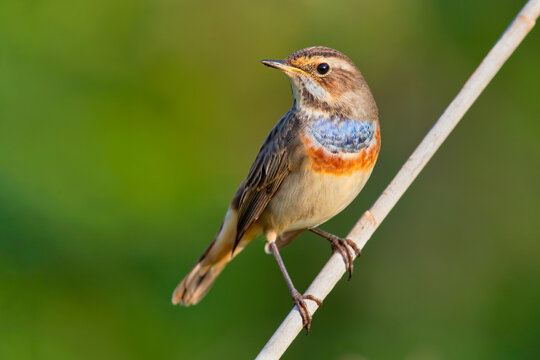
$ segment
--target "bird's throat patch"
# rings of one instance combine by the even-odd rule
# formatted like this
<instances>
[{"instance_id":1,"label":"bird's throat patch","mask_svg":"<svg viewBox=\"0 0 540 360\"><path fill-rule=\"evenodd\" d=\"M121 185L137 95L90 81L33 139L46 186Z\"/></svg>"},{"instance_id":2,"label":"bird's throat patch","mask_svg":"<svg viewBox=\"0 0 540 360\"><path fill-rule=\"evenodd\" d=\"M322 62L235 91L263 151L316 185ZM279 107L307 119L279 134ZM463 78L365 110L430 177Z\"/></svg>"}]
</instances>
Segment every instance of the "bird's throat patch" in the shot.
<instances>
[{"instance_id":1,"label":"bird's throat patch","mask_svg":"<svg viewBox=\"0 0 540 360\"><path fill-rule=\"evenodd\" d=\"M305 145L307 154L310 160L310 167L316 172L322 172L340 175L344 175L363 170L371 170L375 163L380 149L380 130L377 122L354 122L358 124L347 123L342 125L338 124L333 126L323 124L306 131L302 135L302 141Z\"/></svg>"},{"instance_id":2,"label":"bird's throat patch","mask_svg":"<svg viewBox=\"0 0 540 360\"><path fill-rule=\"evenodd\" d=\"M328 119L324 118L315 121L305 130L313 138L314 142L320 145L330 152L335 153L356 153L369 145L373 138L377 124L369 121L359 121L348 119Z\"/></svg>"}]
</instances>

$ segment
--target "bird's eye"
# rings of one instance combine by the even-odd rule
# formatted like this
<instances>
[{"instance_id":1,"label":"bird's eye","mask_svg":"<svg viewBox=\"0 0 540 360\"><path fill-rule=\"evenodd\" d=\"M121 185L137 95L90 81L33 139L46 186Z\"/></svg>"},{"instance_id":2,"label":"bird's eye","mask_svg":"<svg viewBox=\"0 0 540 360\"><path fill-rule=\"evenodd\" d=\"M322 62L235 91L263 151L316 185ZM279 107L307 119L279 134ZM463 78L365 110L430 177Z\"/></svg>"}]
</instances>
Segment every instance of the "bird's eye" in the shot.
<instances>
[{"instance_id":1,"label":"bird's eye","mask_svg":"<svg viewBox=\"0 0 540 360\"><path fill-rule=\"evenodd\" d=\"M326 74L329 70L330 68L328 64L326 63L322 63L317 66L317 72L322 75Z\"/></svg>"}]
</instances>

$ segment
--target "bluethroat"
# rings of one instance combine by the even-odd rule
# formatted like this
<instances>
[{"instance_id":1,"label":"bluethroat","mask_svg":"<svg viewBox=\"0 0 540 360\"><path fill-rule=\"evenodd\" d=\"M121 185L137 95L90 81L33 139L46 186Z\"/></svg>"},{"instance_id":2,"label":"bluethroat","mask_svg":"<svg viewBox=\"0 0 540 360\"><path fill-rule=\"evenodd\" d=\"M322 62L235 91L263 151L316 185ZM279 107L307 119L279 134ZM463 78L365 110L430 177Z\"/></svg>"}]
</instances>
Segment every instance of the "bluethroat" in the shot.
<instances>
[{"instance_id":1,"label":"bluethroat","mask_svg":"<svg viewBox=\"0 0 540 360\"><path fill-rule=\"evenodd\" d=\"M309 230L329 240L333 250L341 253L350 276L352 272L354 256L360 253L355 243L316 228L343 210L357 196L370 176L380 149L380 132L377 107L368 85L355 65L347 56L333 49L318 46L299 50L282 61L262 60L264 65L280 70L288 76L293 90L293 105L272 129L263 144L246 178L242 183L236 193L215 238L206 249L195 265L175 289L172 298L173 304L191 305L200 302L227 263L258 235L263 234L266 239L266 251L273 254L285 279L294 302L302 318L304 327L309 331L311 320L305 301L310 300L321 304L320 300L310 295L302 295L295 288L282 261L279 251L305 230Z\"/></svg>"}]
</instances>

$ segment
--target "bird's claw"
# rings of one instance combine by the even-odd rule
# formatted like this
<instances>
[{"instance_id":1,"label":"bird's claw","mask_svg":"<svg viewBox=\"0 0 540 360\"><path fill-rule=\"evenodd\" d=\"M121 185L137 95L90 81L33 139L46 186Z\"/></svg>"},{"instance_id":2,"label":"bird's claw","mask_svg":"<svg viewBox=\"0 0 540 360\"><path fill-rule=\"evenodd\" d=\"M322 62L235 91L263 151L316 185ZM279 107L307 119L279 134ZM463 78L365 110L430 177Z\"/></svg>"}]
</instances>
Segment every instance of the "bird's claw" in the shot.
<instances>
[{"instance_id":1,"label":"bird's claw","mask_svg":"<svg viewBox=\"0 0 540 360\"><path fill-rule=\"evenodd\" d=\"M349 274L348 280L351 279L354 268L353 260L354 262L354 257L360 255L360 250L357 245L353 241L349 239L345 239L332 235L332 237L328 240L330 240L333 251L339 251L342 256L345 263L346 268ZM354 250L354 255L351 252L351 248L353 252Z\"/></svg>"},{"instance_id":2,"label":"bird's claw","mask_svg":"<svg viewBox=\"0 0 540 360\"><path fill-rule=\"evenodd\" d=\"M292 297L294 302L301 316L303 326L306 330L307 334L309 334L312 318L306 305L305 300L310 300L316 302L318 306L322 306L322 301L315 297L311 295L301 295L298 291L292 295Z\"/></svg>"}]
</instances>

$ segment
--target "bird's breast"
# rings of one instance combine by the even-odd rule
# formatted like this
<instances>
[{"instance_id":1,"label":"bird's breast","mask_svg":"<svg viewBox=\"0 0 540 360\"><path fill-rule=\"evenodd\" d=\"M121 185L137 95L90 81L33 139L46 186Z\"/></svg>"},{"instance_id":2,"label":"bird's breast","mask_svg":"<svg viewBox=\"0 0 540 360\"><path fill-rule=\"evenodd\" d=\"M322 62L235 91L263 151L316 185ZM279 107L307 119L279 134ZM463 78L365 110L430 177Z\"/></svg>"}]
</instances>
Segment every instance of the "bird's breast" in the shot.
<instances>
[{"instance_id":1,"label":"bird's breast","mask_svg":"<svg viewBox=\"0 0 540 360\"><path fill-rule=\"evenodd\" d=\"M300 134L309 160L309 165L313 171L339 175L347 175L364 170L371 170L375 163L380 149L380 129L377 121L359 121L347 119L343 120L319 120L307 127Z\"/></svg>"}]
</instances>

